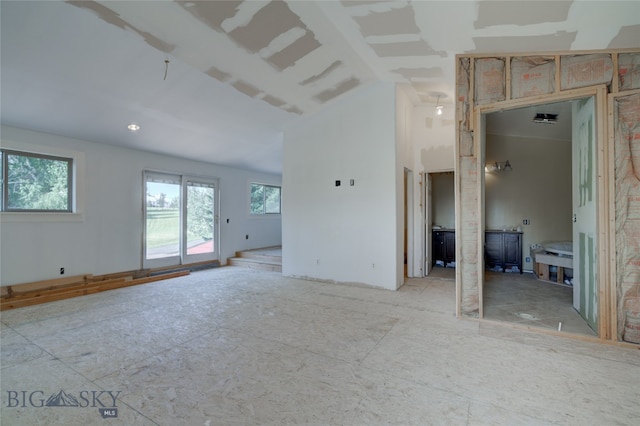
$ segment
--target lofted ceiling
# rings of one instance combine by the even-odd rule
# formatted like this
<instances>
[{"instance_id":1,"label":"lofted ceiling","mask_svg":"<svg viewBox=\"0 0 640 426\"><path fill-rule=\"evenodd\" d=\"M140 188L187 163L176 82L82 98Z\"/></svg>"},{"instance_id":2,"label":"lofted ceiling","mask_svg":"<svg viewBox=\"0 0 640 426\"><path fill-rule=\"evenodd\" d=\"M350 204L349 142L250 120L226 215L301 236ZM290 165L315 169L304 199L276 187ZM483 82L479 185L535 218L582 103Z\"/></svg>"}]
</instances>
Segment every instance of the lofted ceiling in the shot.
<instances>
[{"instance_id":1,"label":"lofted ceiling","mask_svg":"<svg viewBox=\"0 0 640 426\"><path fill-rule=\"evenodd\" d=\"M304 115L313 114L379 81L402 83L411 86L414 103L435 104L439 96L443 105L451 107L455 92L455 55L460 53L527 52L630 48L640 46L640 2L636 1L331 1L1 1L1 116L3 124L93 141L272 173L282 172L282 129ZM129 122L141 126L137 133L126 130Z\"/></svg>"}]
</instances>

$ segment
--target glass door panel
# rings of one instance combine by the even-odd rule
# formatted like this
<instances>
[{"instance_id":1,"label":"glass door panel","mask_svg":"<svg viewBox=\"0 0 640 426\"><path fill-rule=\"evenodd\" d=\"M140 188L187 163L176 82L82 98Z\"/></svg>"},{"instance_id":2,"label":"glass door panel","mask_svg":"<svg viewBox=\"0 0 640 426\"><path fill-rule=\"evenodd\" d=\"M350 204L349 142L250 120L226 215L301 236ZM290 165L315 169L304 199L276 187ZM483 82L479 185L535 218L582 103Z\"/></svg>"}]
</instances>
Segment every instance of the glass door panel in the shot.
<instances>
[{"instance_id":1,"label":"glass door panel","mask_svg":"<svg viewBox=\"0 0 640 426\"><path fill-rule=\"evenodd\" d=\"M211 183L188 181L186 193L186 254L189 258L194 257L189 261L197 261L201 258L204 260L215 258L211 255L216 252L215 229L216 224L215 201L215 186Z\"/></svg>"},{"instance_id":2,"label":"glass door panel","mask_svg":"<svg viewBox=\"0 0 640 426\"><path fill-rule=\"evenodd\" d=\"M179 178L169 176L147 175L145 183L146 194L145 215L145 256L147 260L153 259L180 258L180 185Z\"/></svg>"}]
</instances>

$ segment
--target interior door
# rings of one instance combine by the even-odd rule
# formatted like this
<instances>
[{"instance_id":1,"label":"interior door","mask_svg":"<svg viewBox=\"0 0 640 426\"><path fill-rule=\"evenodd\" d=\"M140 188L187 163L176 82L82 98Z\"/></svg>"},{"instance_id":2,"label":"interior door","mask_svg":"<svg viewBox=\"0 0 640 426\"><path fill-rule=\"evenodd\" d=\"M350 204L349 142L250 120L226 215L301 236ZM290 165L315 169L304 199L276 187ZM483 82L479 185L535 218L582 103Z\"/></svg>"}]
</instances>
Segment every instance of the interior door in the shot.
<instances>
[{"instance_id":1,"label":"interior door","mask_svg":"<svg viewBox=\"0 0 640 426\"><path fill-rule=\"evenodd\" d=\"M596 142L595 97L577 100L573 103L572 118L572 191L573 217L573 305L593 330L597 332L597 261L596 257L597 249L597 221Z\"/></svg>"},{"instance_id":2,"label":"interior door","mask_svg":"<svg viewBox=\"0 0 640 426\"><path fill-rule=\"evenodd\" d=\"M426 181L426 185L425 222L426 231L425 252L426 252L425 267L426 275L430 274L432 270L433 258L433 249L432 245L433 237L433 230L432 232L433 223L432 190L432 177L430 173L425 173Z\"/></svg>"}]
</instances>

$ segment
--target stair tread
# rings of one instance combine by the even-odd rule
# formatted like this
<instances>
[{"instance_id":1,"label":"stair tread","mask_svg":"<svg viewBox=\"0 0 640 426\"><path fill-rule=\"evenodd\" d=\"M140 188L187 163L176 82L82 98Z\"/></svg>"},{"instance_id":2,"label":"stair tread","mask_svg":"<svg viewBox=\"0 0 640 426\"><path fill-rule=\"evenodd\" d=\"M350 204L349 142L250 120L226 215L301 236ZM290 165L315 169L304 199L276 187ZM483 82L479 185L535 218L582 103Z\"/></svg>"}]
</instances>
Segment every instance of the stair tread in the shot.
<instances>
[{"instance_id":1,"label":"stair tread","mask_svg":"<svg viewBox=\"0 0 640 426\"><path fill-rule=\"evenodd\" d=\"M264 270L282 272L282 256L279 256L275 248L266 248L264 249L255 249L237 252L235 257L228 258L228 265L237 266Z\"/></svg>"}]
</instances>

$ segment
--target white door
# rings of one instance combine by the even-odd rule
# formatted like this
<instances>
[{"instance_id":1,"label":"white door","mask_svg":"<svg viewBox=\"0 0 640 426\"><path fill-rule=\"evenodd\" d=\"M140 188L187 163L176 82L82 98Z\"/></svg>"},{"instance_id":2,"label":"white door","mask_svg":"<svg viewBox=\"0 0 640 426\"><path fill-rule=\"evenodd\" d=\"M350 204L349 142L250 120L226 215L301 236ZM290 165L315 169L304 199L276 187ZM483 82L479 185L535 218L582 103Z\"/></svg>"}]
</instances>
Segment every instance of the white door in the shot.
<instances>
[{"instance_id":1,"label":"white door","mask_svg":"<svg viewBox=\"0 0 640 426\"><path fill-rule=\"evenodd\" d=\"M573 103L572 130L572 177L573 229L573 264L574 268L573 287L573 305L593 330L597 332L597 258L597 221L596 142L595 98L591 97L578 100Z\"/></svg>"},{"instance_id":2,"label":"white door","mask_svg":"<svg viewBox=\"0 0 640 426\"><path fill-rule=\"evenodd\" d=\"M433 254L432 244L433 238L432 232L433 222L432 192L432 177L430 173L425 173L426 188L425 217L426 236L425 247L426 256L425 263L426 276L430 274L432 270Z\"/></svg>"}]
</instances>

